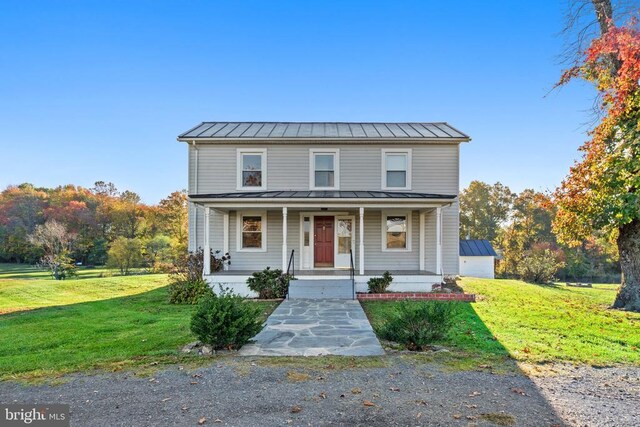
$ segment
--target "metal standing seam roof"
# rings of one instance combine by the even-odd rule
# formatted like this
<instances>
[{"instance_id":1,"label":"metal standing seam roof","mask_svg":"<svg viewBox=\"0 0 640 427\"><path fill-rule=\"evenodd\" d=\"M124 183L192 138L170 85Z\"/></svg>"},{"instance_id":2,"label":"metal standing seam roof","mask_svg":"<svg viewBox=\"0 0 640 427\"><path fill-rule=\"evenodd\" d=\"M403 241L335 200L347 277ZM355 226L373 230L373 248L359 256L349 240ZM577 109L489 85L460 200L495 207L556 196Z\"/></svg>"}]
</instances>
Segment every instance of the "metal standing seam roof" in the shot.
<instances>
[{"instance_id":1,"label":"metal standing seam roof","mask_svg":"<svg viewBox=\"0 0 640 427\"><path fill-rule=\"evenodd\" d=\"M497 254L488 240L480 239L469 239L465 240L460 240L460 256L492 256L497 257Z\"/></svg>"},{"instance_id":2,"label":"metal standing seam roof","mask_svg":"<svg viewBox=\"0 0 640 427\"><path fill-rule=\"evenodd\" d=\"M451 200L455 199L456 195L446 195L425 193L405 192L375 191L343 191L337 190L319 191L271 191L249 192L218 193L206 194L198 194L188 195L192 199L325 199L329 198L336 199L433 199Z\"/></svg>"},{"instance_id":3,"label":"metal standing seam roof","mask_svg":"<svg viewBox=\"0 0 640 427\"><path fill-rule=\"evenodd\" d=\"M423 139L448 141L469 141L470 137L445 122L400 123L362 122L246 122L203 122L178 136L178 140L209 139L278 139L282 140L297 139Z\"/></svg>"}]
</instances>

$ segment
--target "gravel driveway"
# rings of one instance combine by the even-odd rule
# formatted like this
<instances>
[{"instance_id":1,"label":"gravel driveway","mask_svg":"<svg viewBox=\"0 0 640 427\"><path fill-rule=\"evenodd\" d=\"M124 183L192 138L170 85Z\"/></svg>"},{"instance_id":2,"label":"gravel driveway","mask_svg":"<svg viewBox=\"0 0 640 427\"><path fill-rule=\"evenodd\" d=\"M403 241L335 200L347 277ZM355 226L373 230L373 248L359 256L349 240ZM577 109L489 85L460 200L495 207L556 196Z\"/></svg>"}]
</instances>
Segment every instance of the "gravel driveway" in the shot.
<instances>
[{"instance_id":1,"label":"gravel driveway","mask_svg":"<svg viewBox=\"0 0 640 427\"><path fill-rule=\"evenodd\" d=\"M461 425L522 425L543 426L562 425L566 422L577 425L631 425L632 420L638 421L638 396L625 395L625 400L612 388L610 394L602 394L592 388L601 386L598 380L586 380L583 372L578 380L558 376L550 378L534 378L535 383L523 374L495 374L477 371L445 372L437 364L420 364L399 356L385 356L386 367L335 369L330 365L315 370L301 367L264 366L260 359L239 357L213 360L210 366L193 370L172 366L157 372L151 377L138 377L131 372L123 373L71 376L69 382L56 386L27 386L10 382L0 383L0 402L26 402L67 403L71 405L73 426L160 426L197 425L200 420L206 425L261 426L296 425L357 425L380 426ZM564 422L549 403L549 398L565 418ZM572 412L566 408L582 404L580 411ZM630 369L625 374L636 376L636 388L638 370ZM610 372L609 377L616 377L619 372ZM625 413L628 418L618 418L619 413ZM595 394L585 398L590 389ZM611 383L616 388L622 383ZM567 384L573 384L567 393Z\"/></svg>"}]
</instances>

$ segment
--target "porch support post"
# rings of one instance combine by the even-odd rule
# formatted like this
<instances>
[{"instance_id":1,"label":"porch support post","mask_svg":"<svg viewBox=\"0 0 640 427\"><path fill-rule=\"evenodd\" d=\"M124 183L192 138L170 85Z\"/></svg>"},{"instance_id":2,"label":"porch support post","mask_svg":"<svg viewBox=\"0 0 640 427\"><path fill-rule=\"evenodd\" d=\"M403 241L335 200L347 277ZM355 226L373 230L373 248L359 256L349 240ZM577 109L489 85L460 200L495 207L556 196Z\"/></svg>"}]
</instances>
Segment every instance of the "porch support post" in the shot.
<instances>
[{"instance_id":1,"label":"porch support post","mask_svg":"<svg viewBox=\"0 0 640 427\"><path fill-rule=\"evenodd\" d=\"M228 252L229 254L229 212L224 212L223 215L223 251L222 255L225 256ZM228 265L226 262L223 266L224 270L228 270Z\"/></svg>"},{"instance_id":2,"label":"porch support post","mask_svg":"<svg viewBox=\"0 0 640 427\"><path fill-rule=\"evenodd\" d=\"M209 275L211 272L211 262L210 253L211 249L210 244L210 208L205 205L204 218L204 234L203 261L204 259L203 275Z\"/></svg>"},{"instance_id":3,"label":"porch support post","mask_svg":"<svg viewBox=\"0 0 640 427\"><path fill-rule=\"evenodd\" d=\"M442 208L437 206L436 211L436 274L441 275L442 273Z\"/></svg>"},{"instance_id":4,"label":"porch support post","mask_svg":"<svg viewBox=\"0 0 640 427\"><path fill-rule=\"evenodd\" d=\"M364 207L360 207L359 210L359 274L364 276Z\"/></svg>"},{"instance_id":5,"label":"porch support post","mask_svg":"<svg viewBox=\"0 0 640 427\"><path fill-rule=\"evenodd\" d=\"M287 207L282 207L282 237L283 241L282 246L282 271L286 273L287 265L287 251L288 253L287 244L287 220L288 214Z\"/></svg>"},{"instance_id":6,"label":"porch support post","mask_svg":"<svg viewBox=\"0 0 640 427\"><path fill-rule=\"evenodd\" d=\"M419 211L419 228L420 226L419 233L419 267L422 272L426 269L425 266L425 217L426 215L424 211Z\"/></svg>"}]
</instances>

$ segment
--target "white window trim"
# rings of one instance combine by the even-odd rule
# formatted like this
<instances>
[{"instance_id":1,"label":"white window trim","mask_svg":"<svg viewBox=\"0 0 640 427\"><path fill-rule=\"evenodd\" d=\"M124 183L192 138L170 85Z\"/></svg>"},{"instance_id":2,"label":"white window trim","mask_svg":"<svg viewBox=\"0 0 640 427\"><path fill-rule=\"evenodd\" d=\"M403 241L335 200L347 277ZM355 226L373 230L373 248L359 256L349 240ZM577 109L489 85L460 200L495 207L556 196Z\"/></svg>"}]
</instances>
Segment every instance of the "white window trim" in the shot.
<instances>
[{"instance_id":1,"label":"white window trim","mask_svg":"<svg viewBox=\"0 0 640 427\"><path fill-rule=\"evenodd\" d=\"M236 214L236 252L267 252L267 215L266 211L238 211ZM261 229L262 238L261 240L262 244L262 248L242 248L242 220L243 216L260 216L262 224Z\"/></svg>"},{"instance_id":2,"label":"white window trim","mask_svg":"<svg viewBox=\"0 0 640 427\"><path fill-rule=\"evenodd\" d=\"M412 252L412 211L402 210L387 210L381 212L381 248L382 252ZM406 216L407 220L407 242L406 240L407 248L387 248L387 231L386 224L387 216Z\"/></svg>"},{"instance_id":3,"label":"white window trim","mask_svg":"<svg viewBox=\"0 0 640 427\"><path fill-rule=\"evenodd\" d=\"M310 190L339 190L340 186L340 149L309 149L309 186ZM334 154L334 187L319 187L315 186L315 154Z\"/></svg>"},{"instance_id":4,"label":"white window trim","mask_svg":"<svg viewBox=\"0 0 640 427\"><path fill-rule=\"evenodd\" d=\"M412 182L411 184L412 170L412 149L381 149L381 186L382 190L411 190ZM406 185L405 187L388 187L387 184L386 156L388 154L405 154L407 158Z\"/></svg>"},{"instance_id":5,"label":"white window trim","mask_svg":"<svg viewBox=\"0 0 640 427\"><path fill-rule=\"evenodd\" d=\"M237 148L237 161L236 165L237 173L237 191L267 191L267 148ZM243 180L242 176L243 168L242 156L246 154L257 154L261 155L261 172L262 186L259 187L255 186L251 186L247 187L243 186Z\"/></svg>"}]
</instances>

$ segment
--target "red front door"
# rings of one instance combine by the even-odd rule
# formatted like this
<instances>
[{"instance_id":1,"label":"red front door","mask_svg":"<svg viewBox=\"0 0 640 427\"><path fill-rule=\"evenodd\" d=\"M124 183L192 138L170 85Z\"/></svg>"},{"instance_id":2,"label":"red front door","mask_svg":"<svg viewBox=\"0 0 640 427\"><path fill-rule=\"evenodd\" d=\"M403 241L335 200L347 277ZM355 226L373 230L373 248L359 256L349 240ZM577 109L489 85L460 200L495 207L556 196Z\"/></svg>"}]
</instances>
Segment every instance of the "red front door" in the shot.
<instances>
[{"instance_id":1,"label":"red front door","mask_svg":"<svg viewBox=\"0 0 640 427\"><path fill-rule=\"evenodd\" d=\"M314 267L334 267L334 217L315 217L314 224Z\"/></svg>"}]
</instances>

